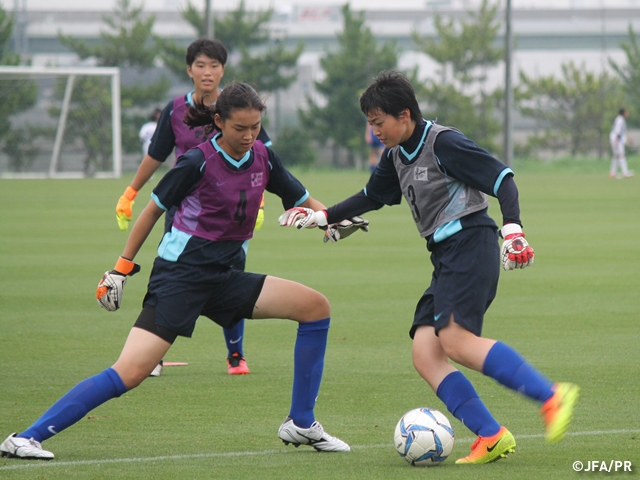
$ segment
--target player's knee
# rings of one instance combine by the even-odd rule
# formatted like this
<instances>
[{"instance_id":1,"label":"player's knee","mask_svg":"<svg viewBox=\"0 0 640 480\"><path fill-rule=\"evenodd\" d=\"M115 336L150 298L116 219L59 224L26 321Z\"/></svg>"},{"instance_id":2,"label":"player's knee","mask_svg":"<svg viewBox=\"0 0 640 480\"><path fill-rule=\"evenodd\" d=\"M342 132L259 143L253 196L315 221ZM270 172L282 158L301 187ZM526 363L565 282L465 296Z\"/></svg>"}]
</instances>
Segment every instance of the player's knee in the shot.
<instances>
[{"instance_id":1,"label":"player's knee","mask_svg":"<svg viewBox=\"0 0 640 480\"><path fill-rule=\"evenodd\" d=\"M458 363L464 363L463 355L464 351L461 347L461 342L455 337L449 337L440 335L440 342L443 349L447 357L452 360Z\"/></svg>"},{"instance_id":2,"label":"player's knee","mask_svg":"<svg viewBox=\"0 0 640 480\"><path fill-rule=\"evenodd\" d=\"M417 354L414 350L413 357L413 364L416 371L430 386L435 392L442 378L442 370L450 366L446 358L442 359L437 356L423 355Z\"/></svg>"},{"instance_id":3,"label":"player's knee","mask_svg":"<svg viewBox=\"0 0 640 480\"><path fill-rule=\"evenodd\" d=\"M464 359L460 353L459 350L452 346L450 347L445 347L444 349L447 356L450 359L457 363L463 364L464 366L465 362Z\"/></svg>"},{"instance_id":4,"label":"player's knee","mask_svg":"<svg viewBox=\"0 0 640 480\"><path fill-rule=\"evenodd\" d=\"M312 321L331 317L330 316L330 304L328 299L322 294L314 291L307 304L307 307L303 313L301 320L306 321Z\"/></svg>"},{"instance_id":5,"label":"player's knee","mask_svg":"<svg viewBox=\"0 0 640 480\"><path fill-rule=\"evenodd\" d=\"M151 372L146 369L139 367L130 368L125 372L118 372L124 384L128 390L135 388L141 384L148 377Z\"/></svg>"}]
</instances>

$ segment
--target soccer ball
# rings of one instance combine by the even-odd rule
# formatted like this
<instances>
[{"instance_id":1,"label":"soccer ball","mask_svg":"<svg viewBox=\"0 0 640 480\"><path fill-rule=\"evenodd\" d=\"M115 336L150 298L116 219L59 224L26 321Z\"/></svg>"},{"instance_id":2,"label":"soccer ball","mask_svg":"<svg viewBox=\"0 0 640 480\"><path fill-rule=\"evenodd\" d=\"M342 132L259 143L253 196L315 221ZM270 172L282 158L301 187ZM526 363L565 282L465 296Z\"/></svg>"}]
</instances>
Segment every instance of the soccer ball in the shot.
<instances>
[{"instance_id":1,"label":"soccer ball","mask_svg":"<svg viewBox=\"0 0 640 480\"><path fill-rule=\"evenodd\" d=\"M406 413L399 421L395 429L394 440L395 446L400 456L413 466L433 466L441 464L452 452L454 445L454 432L447 418L439 411L428 408L417 408Z\"/></svg>"}]
</instances>

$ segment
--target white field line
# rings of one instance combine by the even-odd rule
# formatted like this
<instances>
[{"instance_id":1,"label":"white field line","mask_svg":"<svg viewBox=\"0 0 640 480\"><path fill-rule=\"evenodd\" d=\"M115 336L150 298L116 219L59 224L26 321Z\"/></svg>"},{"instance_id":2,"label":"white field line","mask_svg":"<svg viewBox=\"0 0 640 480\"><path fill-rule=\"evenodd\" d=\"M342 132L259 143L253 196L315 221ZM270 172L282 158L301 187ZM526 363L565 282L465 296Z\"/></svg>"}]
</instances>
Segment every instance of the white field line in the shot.
<instances>
[{"instance_id":1,"label":"white field line","mask_svg":"<svg viewBox=\"0 0 640 480\"><path fill-rule=\"evenodd\" d=\"M170 460L179 460L205 458L217 458L247 456L258 456L280 454L295 453L296 449L283 449L275 450L271 450L236 452L171 455L148 457L118 458L114 459L70 461L66 462L56 461L46 461L10 459L19 463L12 465L0 466L0 471L17 470L32 468L48 468L91 465L108 464L154 462ZM600 435L609 435L633 433L640 433L640 429L620 429L618 430L608 430L573 432L569 432L565 435L570 437ZM394 448L392 443L385 444L351 446L352 450L365 450L377 448ZM543 438L544 434L515 435L517 439L526 439ZM455 443L471 443L476 438L458 438Z\"/></svg>"}]
</instances>

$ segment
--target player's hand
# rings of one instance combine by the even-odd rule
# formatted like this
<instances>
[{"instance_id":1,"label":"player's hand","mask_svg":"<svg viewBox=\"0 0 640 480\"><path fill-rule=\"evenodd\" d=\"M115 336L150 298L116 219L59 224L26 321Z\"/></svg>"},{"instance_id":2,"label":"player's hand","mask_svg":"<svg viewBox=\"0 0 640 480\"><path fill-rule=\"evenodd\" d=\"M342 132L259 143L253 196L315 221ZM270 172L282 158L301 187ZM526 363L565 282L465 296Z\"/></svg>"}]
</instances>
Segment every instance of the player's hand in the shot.
<instances>
[{"instance_id":1,"label":"player's hand","mask_svg":"<svg viewBox=\"0 0 640 480\"><path fill-rule=\"evenodd\" d=\"M501 260L505 271L516 269L521 269L533 264L534 258L534 251L531 246L527 242L520 226L516 224L511 223L503 225L501 232L504 239L501 251Z\"/></svg>"},{"instance_id":2,"label":"player's hand","mask_svg":"<svg viewBox=\"0 0 640 480\"><path fill-rule=\"evenodd\" d=\"M346 219L339 223L329 226L325 234L323 241L326 243L330 241L335 243L342 239L346 238L359 230L366 232L369 232L369 223L366 219L356 216L349 219Z\"/></svg>"},{"instance_id":3,"label":"player's hand","mask_svg":"<svg viewBox=\"0 0 640 480\"><path fill-rule=\"evenodd\" d=\"M308 228L313 228L317 227L323 230L327 230L328 226L327 217L327 213L324 209L319 211L313 211L300 220L296 224L297 229Z\"/></svg>"},{"instance_id":4,"label":"player's hand","mask_svg":"<svg viewBox=\"0 0 640 480\"><path fill-rule=\"evenodd\" d=\"M117 262L113 270L105 272L96 289L96 298L100 306L108 311L115 311L119 309L121 305L124 286L126 284L127 276L131 276L140 271L139 265L121 256Z\"/></svg>"},{"instance_id":5,"label":"player's hand","mask_svg":"<svg viewBox=\"0 0 640 480\"><path fill-rule=\"evenodd\" d=\"M136 190L129 186L128 186L123 195L119 199L116 209L116 216L119 227L121 231L128 231L128 224L132 218L132 209L134 202L134 200L138 193Z\"/></svg>"},{"instance_id":6,"label":"player's hand","mask_svg":"<svg viewBox=\"0 0 640 480\"><path fill-rule=\"evenodd\" d=\"M312 209L300 207L295 207L284 212L279 218L279 224L282 226L294 226L299 229L304 228L327 227L327 222L326 213L323 211L314 212Z\"/></svg>"}]
</instances>

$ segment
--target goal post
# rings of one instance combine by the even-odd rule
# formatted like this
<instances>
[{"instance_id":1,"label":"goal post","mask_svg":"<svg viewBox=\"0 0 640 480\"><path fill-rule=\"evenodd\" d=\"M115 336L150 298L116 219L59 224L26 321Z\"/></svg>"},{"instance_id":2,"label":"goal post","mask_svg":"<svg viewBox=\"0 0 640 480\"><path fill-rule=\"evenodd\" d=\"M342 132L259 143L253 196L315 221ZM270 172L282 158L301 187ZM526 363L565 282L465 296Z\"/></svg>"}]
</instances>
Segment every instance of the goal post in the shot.
<instances>
[{"instance_id":1,"label":"goal post","mask_svg":"<svg viewBox=\"0 0 640 480\"><path fill-rule=\"evenodd\" d=\"M122 173L122 143L120 89L120 69L115 67L80 67L74 68L48 67L0 66L0 176L6 178L72 178L95 177L103 178L120 177Z\"/></svg>"}]
</instances>

